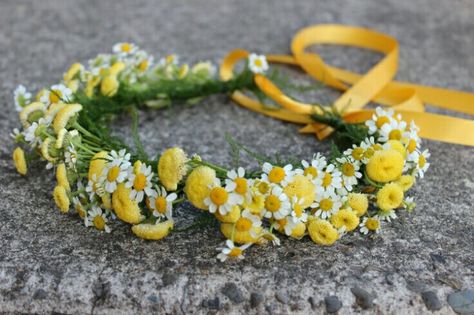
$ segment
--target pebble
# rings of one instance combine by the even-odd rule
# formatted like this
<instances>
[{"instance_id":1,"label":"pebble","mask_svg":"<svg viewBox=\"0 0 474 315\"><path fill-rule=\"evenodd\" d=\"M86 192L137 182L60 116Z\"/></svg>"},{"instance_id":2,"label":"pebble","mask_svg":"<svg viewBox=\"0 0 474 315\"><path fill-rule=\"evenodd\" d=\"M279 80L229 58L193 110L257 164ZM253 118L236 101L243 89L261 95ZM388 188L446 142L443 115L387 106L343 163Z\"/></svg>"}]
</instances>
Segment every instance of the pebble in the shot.
<instances>
[{"instance_id":1,"label":"pebble","mask_svg":"<svg viewBox=\"0 0 474 315\"><path fill-rule=\"evenodd\" d=\"M425 291L421 293L421 296L428 310L434 311L438 310L442 308L442 305L437 295L434 291Z\"/></svg>"},{"instance_id":2,"label":"pebble","mask_svg":"<svg viewBox=\"0 0 474 315\"><path fill-rule=\"evenodd\" d=\"M202 306L210 309L219 310L220 308L220 301L219 297L215 297L214 299L207 299L202 301Z\"/></svg>"},{"instance_id":3,"label":"pebble","mask_svg":"<svg viewBox=\"0 0 474 315\"><path fill-rule=\"evenodd\" d=\"M33 296L33 299L36 299L41 300L46 298L47 296L47 292L43 289L40 289L36 290Z\"/></svg>"},{"instance_id":4,"label":"pebble","mask_svg":"<svg viewBox=\"0 0 474 315\"><path fill-rule=\"evenodd\" d=\"M245 301L242 291L238 288L236 284L232 282L227 282L224 286L221 291L224 295L228 297L230 300L236 304L239 304Z\"/></svg>"},{"instance_id":5,"label":"pebble","mask_svg":"<svg viewBox=\"0 0 474 315\"><path fill-rule=\"evenodd\" d=\"M341 309L342 305L341 301L339 300L337 296L333 295L332 296L328 296L324 298L324 300L326 307L326 311L329 313L335 313Z\"/></svg>"},{"instance_id":6,"label":"pebble","mask_svg":"<svg viewBox=\"0 0 474 315\"><path fill-rule=\"evenodd\" d=\"M358 287L355 287L351 288L351 292L353 293L356 298L356 303L364 309L368 309L372 307L373 307L374 303L373 304L374 296L365 290L357 286Z\"/></svg>"},{"instance_id":7,"label":"pebble","mask_svg":"<svg viewBox=\"0 0 474 315\"><path fill-rule=\"evenodd\" d=\"M309 304L310 303L312 311L313 310L315 310L317 306L316 301L314 297L310 296L308 299Z\"/></svg>"},{"instance_id":8,"label":"pebble","mask_svg":"<svg viewBox=\"0 0 474 315\"><path fill-rule=\"evenodd\" d=\"M288 295L282 291L277 291L275 294L276 299L283 304L287 304L289 300Z\"/></svg>"},{"instance_id":9,"label":"pebble","mask_svg":"<svg viewBox=\"0 0 474 315\"><path fill-rule=\"evenodd\" d=\"M162 277L163 286L165 287L174 283L178 280L178 276L176 274L168 273L164 273Z\"/></svg>"},{"instance_id":10,"label":"pebble","mask_svg":"<svg viewBox=\"0 0 474 315\"><path fill-rule=\"evenodd\" d=\"M451 307L457 314L464 315L474 315L474 290L463 290L450 294L448 297L448 302Z\"/></svg>"},{"instance_id":11,"label":"pebble","mask_svg":"<svg viewBox=\"0 0 474 315\"><path fill-rule=\"evenodd\" d=\"M264 301L264 295L258 292L252 292L250 296L250 304L252 308L256 308L257 307Z\"/></svg>"}]
</instances>

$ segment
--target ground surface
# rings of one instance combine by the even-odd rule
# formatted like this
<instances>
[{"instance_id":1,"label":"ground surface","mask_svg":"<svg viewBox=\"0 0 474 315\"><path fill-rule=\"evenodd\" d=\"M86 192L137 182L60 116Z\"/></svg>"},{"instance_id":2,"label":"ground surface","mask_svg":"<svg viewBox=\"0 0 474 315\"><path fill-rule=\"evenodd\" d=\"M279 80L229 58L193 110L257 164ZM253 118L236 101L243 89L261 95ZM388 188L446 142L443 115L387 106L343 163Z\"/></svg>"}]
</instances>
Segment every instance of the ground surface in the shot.
<instances>
[{"instance_id":1,"label":"ground surface","mask_svg":"<svg viewBox=\"0 0 474 315\"><path fill-rule=\"evenodd\" d=\"M0 114L0 313L178 313L302 313L322 313L339 303L330 295L335 295L342 304L341 313L421 314L430 312L427 307L442 308L437 313L450 314L454 312L448 301L449 294L474 288L474 217L472 213L474 198L474 148L431 142L426 143L432 153L432 166L427 177L413 190L419 206L413 216L405 216L388 226L375 241L351 235L332 248L321 248L308 241L283 240L281 248L266 247L250 250L244 262L222 264L215 260L215 248L223 241L215 228L174 234L162 242L145 242L132 236L128 227L119 225L109 236L85 228L74 215L61 215L52 202L53 177L41 167L33 168L25 179L14 171L10 157L13 146L8 134L18 123L11 100L11 92L20 82L34 89L54 83L71 62L86 60L99 52L107 52L115 42L129 40L158 55L175 51L188 61L209 58L217 62L232 48L240 47L267 53L288 53L291 36L301 27L317 23L343 23L372 27L397 37L401 44L399 79L425 84L474 91L474 5L470 0L376 1L237 1L208 0L124 1L27 1L1 0L0 8ZM231 161L224 138L226 131L266 152L308 158L315 151L327 151L327 144L319 143L311 136L297 135L297 126L265 118L236 106L226 96L217 96L194 108L142 113L141 135L146 139L148 152L155 152L177 144L219 164ZM377 60L374 56L351 50L324 49L323 54L331 63L362 71ZM189 222L196 211L187 205L178 209L178 220ZM319 100L330 101L337 93L326 90L318 93ZM376 298L372 306L370 297L356 289L357 286ZM353 291L362 296L357 303ZM457 294L449 299L454 305Z\"/></svg>"}]
</instances>

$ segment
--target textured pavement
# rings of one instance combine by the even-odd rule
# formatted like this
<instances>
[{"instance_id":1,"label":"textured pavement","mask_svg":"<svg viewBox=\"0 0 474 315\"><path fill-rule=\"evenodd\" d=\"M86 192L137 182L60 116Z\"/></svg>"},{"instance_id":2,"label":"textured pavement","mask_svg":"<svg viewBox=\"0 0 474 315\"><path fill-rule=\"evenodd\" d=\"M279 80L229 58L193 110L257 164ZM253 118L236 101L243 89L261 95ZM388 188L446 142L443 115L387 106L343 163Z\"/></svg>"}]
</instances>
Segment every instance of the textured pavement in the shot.
<instances>
[{"instance_id":1,"label":"textured pavement","mask_svg":"<svg viewBox=\"0 0 474 315\"><path fill-rule=\"evenodd\" d=\"M310 313L322 314L336 306L332 294L342 303L341 313L423 314L440 307L439 314L453 314L447 296L455 292L474 288L474 178L474 148L431 142L425 144L432 152L430 173L413 190L418 207L411 216L405 215L384 229L380 236L372 240L355 235L347 237L333 247L321 248L307 239L300 241L283 239L281 247L262 247L249 250L245 261L222 264L217 261L215 249L223 240L215 227L173 234L162 242L148 242L135 238L127 225L115 224L113 233L107 235L85 228L76 215L61 215L52 201L53 176L41 166L33 167L24 179L15 172L10 159L14 144L7 134L19 124L12 102L12 91L20 82L33 90L55 83L71 62L84 61L98 53L109 51L115 42L132 41L156 56L176 52L186 61L209 59L218 62L231 49L239 47L264 53L287 53L292 35L301 27L319 23L340 23L370 27L397 37L401 45L399 79L429 85L474 91L474 4L469 0L368 1L255 0L233 1L216 0L112 1L34 1L0 0L0 133L0 313L92 313L96 314L145 313L257 313L261 314ZM317 142L313 136L297 134L298 126L263 117L234 105L226 96L214 96L193 107L141 113L141 133L149 153L159 152L172 145L181 145L190 153L198 153L205 159L224 164L232 158L224 139L225 132L232 133L238 140L266 152L308 159L314 151L327 152L328 144ZM329 63L364 72L378 57L354 49L326 48L320 50ZM198 211L189 206L178 208L178 220L184 225L192 221ZM329 103L338 93L324 89L311 96L313 100ZM116 123L117 130L127 135L128 119ZM304 76L293 71L295 78Z\"/></svg>"}]
</instances>

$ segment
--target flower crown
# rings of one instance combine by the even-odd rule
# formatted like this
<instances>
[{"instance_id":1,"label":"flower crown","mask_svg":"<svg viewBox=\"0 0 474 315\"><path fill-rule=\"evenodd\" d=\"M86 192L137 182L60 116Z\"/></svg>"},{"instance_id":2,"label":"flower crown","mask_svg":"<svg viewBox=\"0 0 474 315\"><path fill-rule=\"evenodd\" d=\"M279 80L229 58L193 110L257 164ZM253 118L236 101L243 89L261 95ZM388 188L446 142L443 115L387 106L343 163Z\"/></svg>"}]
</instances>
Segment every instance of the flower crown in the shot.
<instances>
[{"instance_id":1,"label":"flower crown","mask_svg":"<svg viewBox=\"0 0 474 315\"><path fill-rule=\"evenodd\" d=\"M372 118L363 124L345 124L337 113L321 108L323 113L311 115L315 120L335 126L346 143L342 150L334 147L331 156L327 158L318 153L300 162L275 161L257 154L234 140L228 139L234 147L255 157L260 166L258 170L230 169L204 161L197 155L190 156L179 147L167 149L155 160L150 159L143 148L137 133L137 107L162 108L178 101L192 103L208 95L243 90L263 96L254 80L257 75L272 77L266 57L255 54L248 55L244 69L229 81L216 78L216 68L211 62L201 62L192 66L180 63L177 55L170 55L154 63L153 58L134 44L120 43L113 46L113 54L100 54L85 66L75 62L68 70L60 83L39 91L34 98L22 84L13 92L22 127L13 131L12 136L27 152L18 146L12 153L17 172L27 175L27 162L39 159L47 162L46 168L54 170L57 182L53 192L54 201L62 213L68 213L72 206L86 226L110 233L113 220L117 219L132 225L132 232L139 237L150 240L159 240L168 235L174 226L173 207L186 200L197 208L212 214L220 223L220 229L226 240L217 257L223 261L229 258L243 258L243 251L254 244L279 243L278 233L298 240L307 235L318 245L331 245L347 233L358 231L362 234L378 234L383 225L397 217L396 211L412 211L415 205L412 197L407 197L407 192L429 167L427 150L422 150L417 126L413 122L409 124L391 110L377 108ZM111 136L106 124L113 116L128 111L133 117L132 129L135 149L130 149L118 138Z\"/></svg>"}]
</instances>

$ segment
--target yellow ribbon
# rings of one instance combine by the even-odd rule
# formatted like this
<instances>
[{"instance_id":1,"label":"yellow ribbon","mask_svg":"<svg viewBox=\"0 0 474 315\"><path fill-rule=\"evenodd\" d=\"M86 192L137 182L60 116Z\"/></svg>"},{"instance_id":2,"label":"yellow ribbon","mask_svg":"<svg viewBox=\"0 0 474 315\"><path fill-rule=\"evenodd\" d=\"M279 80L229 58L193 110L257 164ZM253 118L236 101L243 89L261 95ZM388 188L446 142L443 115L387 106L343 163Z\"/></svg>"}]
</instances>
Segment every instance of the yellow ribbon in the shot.
<instances>
[{"instance_id":1,"label":"yellow ribbon","mask_svg":"<svg viewBox=\"0 0 474 315\"><path fill-rule=\"evenodd\" d=\"M334 103L337 110L343 113L343 120L350 122L362 122L372 117L373 110L363 108L371 101L391 107L407 121L413 120L420 128L420 136L429 139L452 143L474 146L474 121L450 116L425 112L424 102L437 107L474 115L474 94L469 93L394 81L398 63L398 43L393 37L367 29L340 25L315 25L300 30L293 39L291 47L293 56L281 55L267 55L267 61L299 66L315 79L344 92ZM239 91L232 93L233 100L246 108L283 120L307 125L301 132L314 132L321 140L332 132L331 128L312 121L310 114L321 113L321 108L310 104L299 102L285 95L276 85L263 75L255 75L255 83L266 95L282 106L282 109L270 108ZM363 75L325 64L317 54L306 52L305 48L317 44L326 44L354 46L379 52L385 55L383 59ZM250 55L247 51L238 49L230 52L221 65L220 75L223 80L232 79L234 64Z\"/></svg>"}]
</instances>

